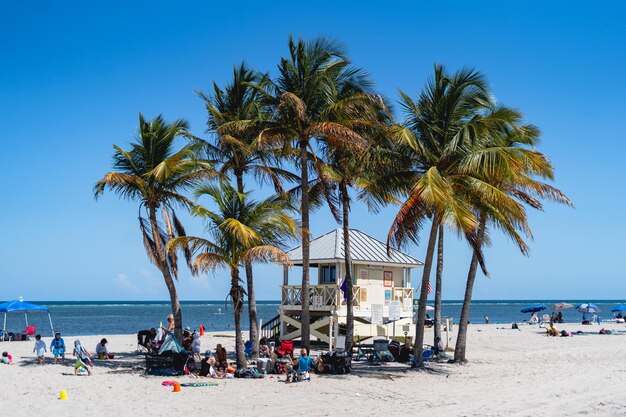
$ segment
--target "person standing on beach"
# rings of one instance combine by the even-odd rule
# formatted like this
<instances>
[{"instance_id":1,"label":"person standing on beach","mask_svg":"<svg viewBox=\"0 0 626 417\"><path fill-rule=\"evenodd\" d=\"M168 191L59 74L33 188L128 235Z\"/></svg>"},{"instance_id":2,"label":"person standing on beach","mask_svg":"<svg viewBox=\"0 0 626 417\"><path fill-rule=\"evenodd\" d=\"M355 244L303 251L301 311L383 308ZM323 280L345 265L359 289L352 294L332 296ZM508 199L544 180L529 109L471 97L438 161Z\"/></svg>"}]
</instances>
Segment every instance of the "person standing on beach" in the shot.
<instances>
[{"instance_id":1,"label":"person standing on beach","mask_svg":"<svg viewBox=\"0 0 626 417\"><path fill-rule=\"evenodd\" d=\"M42 335L38 334L35 337L36 341L34 347L33 352L35 352L37 356L38 363L41 364L45 364L45 354L47 350L46 347L45 343L41 340L41 336Z\"/></svg>"},{"instance_id":2,"label":"person standing on beach","mask_svg":"<svg viewBox=\"0 0 626 417\"><path fill-rule=\"evenodd\" d=\"M169 333L173 332L175 327L174 316L171 314L167 316L167 322L169 323L167 328L161 325L161 329L164 331L165 335L165 336Z\"/></svg>"},{"instance_id":3,"label":"person standing on beach","mask_svg":"<svg viewBox=\"0 0 626 417\"><path fill-rule=\"evenodd\" d=\"M62 360L62 364L66 363L65 362L65 353L66 347L64 341L61 337L61 333L57 332L54 338L51 343L50 348L54 356L54 364L57 364L57 358L60 356Z\"/></svg>"},{"instance_id":4,"label":"person standing on beach","mask_svg":"<svg viewBox=\"0 0 626 417\"><path fill-rule=\"evenodd\" d=\"M84 369L88 375L91 375L91 372L89 368L92 364L91 357L90 353L82 346L79 340L75 340L74 345L73 355L76 356L74 375L78 375L79 370Z\"/></svg>"},{"instance_id":5,"label":"person standing on beach","mask_svg":"<svg viewBox=\"0 0 626 417\"><path fill-rule=\"evenodd\" d=\"M489 324L489 317L486 315L484 315L484 318L485 324Z\"/></svg>"}]
</instances>

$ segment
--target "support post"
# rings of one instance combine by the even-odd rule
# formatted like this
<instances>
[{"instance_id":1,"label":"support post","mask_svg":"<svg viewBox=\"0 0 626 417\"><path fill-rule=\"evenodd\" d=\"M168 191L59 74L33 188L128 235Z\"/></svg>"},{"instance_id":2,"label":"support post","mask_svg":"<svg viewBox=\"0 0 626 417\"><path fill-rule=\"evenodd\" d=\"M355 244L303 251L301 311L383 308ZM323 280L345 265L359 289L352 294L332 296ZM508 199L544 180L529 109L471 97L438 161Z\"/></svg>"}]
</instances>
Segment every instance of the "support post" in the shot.
<instances>
[{"instance_id":1,"label":"support post","mask_svg":"<svg viewBox=\"0 0 626 417\"><path fill-rule=\"evenodd\" d=\"M289 267L285 266L283 268L283 285L288 285L288 268Z\"/></svg>"},{"instance_id":2,"label":"support post","mask_svg":"<svg viewBox=\"0 0 626 417\"><path fill-rule=\"evenodd\" d=\"M333 349L333 333L334 315L334 311L331 311L331 314L329 318L329 351L332 351Z\"/></svg>"},{"instance_id":3,"label":"support post","mask_svg":"<svg viewBox=\"0 0 626 417\"><path fill-rule=\"evenodd\" d=\"M48 313L49 320L52 332L52 336L54 337L55 333L54 331L53 324L52 322L50 313Z\"/></svg>"},{"instance_id":4,"label":"support post","mask_svg":"<svg viewBox=\"0 0 626 417\"><path fill-rule=\"evenodd\" d=\"M450 327L450 319L448 318L446 318L446 348L450 347L449 346L449 342L450 336L449 337Z\"/></svg>"}]
</instances>

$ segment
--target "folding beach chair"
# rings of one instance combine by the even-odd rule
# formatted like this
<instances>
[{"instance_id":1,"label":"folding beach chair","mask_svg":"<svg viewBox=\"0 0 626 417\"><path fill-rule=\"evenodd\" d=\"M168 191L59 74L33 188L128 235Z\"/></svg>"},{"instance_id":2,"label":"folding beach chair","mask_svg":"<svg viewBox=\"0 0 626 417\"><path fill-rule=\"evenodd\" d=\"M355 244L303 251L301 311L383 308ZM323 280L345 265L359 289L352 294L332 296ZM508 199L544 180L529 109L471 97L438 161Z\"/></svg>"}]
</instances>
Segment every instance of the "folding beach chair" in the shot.
<instances>
[{"instance_id":1,"label":"folding beach chair","mask_svg":"<svg viewBox=\"0 0 626 417\"><path fill-rule=\"evenodd\" d=\"M26 325L26 335L30 336L34 336L36 333L36 326L32 325L28 325L27 327Z\"/></svg>"},{"instance_id":2,"label":"folding beach chair","mask_svg":"<svg viewBox=\"0 0 626 417\"><path fill-rule=\"evenodd\" d=\"M293 356L294 344L293 340L283 340L281 341L281 345L278 350L278 351L281 355L288 356Z\"/></svg>"},{"instance_id":3,"label":"folding beach chair","mask_svg":"<svg viewBox=\"0 0 626 417\"><path fill-rule=\"evenodd\" d=\"M252 341L249 340L245 342L244 347L244 353L246 357L246 359L250 359L253 353L253 345Z\"/></svg>"}]
</instances>

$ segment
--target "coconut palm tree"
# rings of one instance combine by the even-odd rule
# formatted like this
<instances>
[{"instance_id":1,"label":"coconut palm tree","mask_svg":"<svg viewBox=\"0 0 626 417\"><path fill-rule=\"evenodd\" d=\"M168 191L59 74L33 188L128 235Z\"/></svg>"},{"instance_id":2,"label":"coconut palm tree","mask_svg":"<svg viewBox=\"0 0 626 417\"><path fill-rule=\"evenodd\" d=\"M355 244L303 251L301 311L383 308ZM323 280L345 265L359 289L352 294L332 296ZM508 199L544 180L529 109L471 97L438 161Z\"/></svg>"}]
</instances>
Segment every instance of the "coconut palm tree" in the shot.
<instances>
[{"instance_id":1,"label":"coconut palm tree","mask_svg":"<svg viewBox=\"0 0 626 417\"><path fill-rule=\"evenodd\" d=\"M108 172L94 187L94 195L97 200L107 188L125 199L139 202L139 224L148 258L161 272L169 292L172 312L175 322L175 334L179 339L182 335L182 314L174 280L178 278L177 257L174 253L167 254L164 247L168 239L185 235L185 231L174 209L178 205L189 209L194 204L180 193L198 184L201 180L214 175L211 164L207 161L197 159L198 144L192 142L177 149L176 138L188 136L188 123L181 119L168 124L160 115L152 120L147 120L139 113L139 131L137 140L131 144L130 151L114 145L114 171ZM164 223L159 224L157 213L160 209ZM184 250L185 258L190 261L190 251Z\"/></svg>"},{"instance_id":2,"label":"coconut palm tree","mask_svg":"<svg viewBox=\"0 0 626 417\"><path fill-rule=\"evenodd\" d=\"M259 76L254 70L242 63L234 68L232 80L222 89L214 82L212 94L197 93L204 101L208 113L207 130L214 135L215 144L207 143L205 148L210 158L214 158L221 163L219 170L224 177L234 179L238 193L244 193L244 175L251 174L260 184L271 183L277 192L283 192L283 181L296 181L298 177L279 166L278 152L274 149L267 149L257 146L257 140L265 116L259 104L259 90L251 86L259 81ZM252 264L245 260L245 267L248 301L249 321L250 325L249 336L253 346L252 358L258 357L259 334Z\"/></svg>"},{"instance_id":3,"label":"coconut palm tree","mask_svg":"<svg viewBox=\"0 0 626 417\"><path fill-rule=\"evenodd\" d=\"M434 74L416 102L401 91L402 99L401 104L406 114L404 125L396 128L397 137L409 145L414 160L412 165L416 180L407 193L408 197L402 205L392 224L388 237L388 244L402 245L410 241L417 242L419 230L425 219L430 219L431 223L421 285L416 328L415 349L416 367L423 367L423 339L428 285L438 231L441 225L447 224L463 234L476 253L478 264L486 271L480 247L477 243L476 231L479 222L472 204L476 201L484 200L490 202L490 209L498 212L505 222L515 222L525 214L515 201L480 184L472 171L459 169L459 160L472 154L478 143L484 140L486 126L497 126L502 123L499 119L507 115L503 112L486 113L492 106L491 97L484 78L481 74L471 69L462 69L451 75L446 74L444 67L436 64Z\"/></svg>"},{"instance_id":4,"label":"coconut palm tree","mask_svg":"<svg viewBox=\"0 0 626 417\"><path fill-rule=\"evenodd\" d=\"M195 206L191 213L206 220L206 227L211 239L188 236L173 238L167 244L168 253L174 253L179 248L188 248L195 257L192 268L194 274L203 273L221 268L229 268L231 279L231 286L229 294L233 304L236 338L237 367L241 369L247 366L244 351L244 346L241 330L241 319L245 290L241 285L240 268L245 266L246 262L276 262L286 266L291 265L288 255L280 248L288 238L295 236L297 232L296 222L288 215L292 207L285 196L274 196L259 202L250 199L249 193L240 193L226 182L221 182L219 186L207 185L196 190L196 197L208 197L217 210L210 210L202 206Z\"/></svg>"},{"instance_id":5,"label":"coconut palm tree","mask_svg":"<svg viewBox=\"0 0 626 417\"><path fill-rule=\"evenodd\" d=\"M559 190L541 181L546 179L554 180L554 168L546 156L534 149L538 141L539 131L535 126L521 124L523 115L510 109L500 108L495 112L508 113L507 122L487 130L487 142L482 144L482 148L468 155L460 164L461 170L472 172L486 184L535 209L544 210L540 199L561 203L573 207L571 201ZM479 216L479 226L475 234L477 247L481 247L488 243L487 232L488 223L504 231L513 238L524 255L528 255L528 247L510 227L512 225L532 238L526 218L522 218L515 222L502 221L500 214L482 201L475 201ZM466 362L466 348L467 332L473 287L477 273L478 257L474 251L470 264L461 314L454 358L451 362L460 363Z\"/></svg>"},{"instance_id":6,"label":"coconut palm tree","mask_svg":"<svg viewBox=\"0 0 626 417\"><path fill-rule=\"evenodd\" d=\"M302 232L301 231L303 260L302 271L301 340L303 348L310 349L309 281L310 201L309 191L311 179L316 175L310 175L310 169L316 170L318 166L315 154L318 142L324 142L332 146L363 146L364 141L362 137L349 127L336 122L329 118L329 108L334 103L338 87L347 80L352 83L359 84L366 90L367 80L359 76L358 70L352 69L341 44L320 36L308 42L302 39L295 40L289 37L289 56L281 59L278 66L279 74L275 79L265 76L258 86L262 94L262 102L273 116L259 136L260 146L282 146L285 155L294 155L296 164L300 170L300 180L299 189ZM324 181L319 181L317 186L324 188Z\"/></svg>"},{"instance_id":7,"label":"coconut palm tree","mask_svg":"<svg viewBox=\"0 0 626 417\"><path fill-rule=\"evenodd\" d=\"M392 179L396 182L405 178L399 175L398 167L402 167L401 156L392 140L388 127L391 120L388 107L380 96L354 89L349 83L340 90L337 101L330 109L333 113L333 121L349 126L366 140L367 144L366 148L323 146L323 165L318 171L320 176L326 184L326 188L331 190L328 194L327 203L338 222L342 224L344 247L345 276L342 285L346 300L346 351L351 353L354 339L353 285L349 222L349 216L352 200L349 189L357 190L357 199L365 203L371 211L377 212L381 206L400 201L390 191L389 183Z\"/></svg>"}]
</instances>

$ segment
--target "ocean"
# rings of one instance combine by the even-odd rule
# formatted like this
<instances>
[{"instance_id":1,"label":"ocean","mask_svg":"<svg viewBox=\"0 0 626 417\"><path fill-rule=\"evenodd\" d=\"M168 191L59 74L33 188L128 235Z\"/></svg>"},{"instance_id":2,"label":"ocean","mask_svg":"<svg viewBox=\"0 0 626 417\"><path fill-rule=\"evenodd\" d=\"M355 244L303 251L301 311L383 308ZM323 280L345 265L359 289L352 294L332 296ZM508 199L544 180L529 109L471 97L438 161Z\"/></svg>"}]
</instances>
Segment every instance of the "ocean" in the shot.
<instances>
[{"instance_id":1,"label":"ocean","mask_svg":"<svg viewBox=\"0 0 626 417\"><path fill-rule=\"evenodd\" d=\"M52 302L44 301L32 301L35 303L45 305L49 308L55 330L68 336L89 335L132 334L140 330L158 326L160 322L164 322L170 311L169 301L131 301L127 302L109 301ZM530 315L520 313L521 309L527 306L542 303L549 307L543 313L550 313L550 306L556 302L565 301L575 305L585 302L592 302L601 309L600 318L612 318L611 308L624 301L595 300L478 300L472 302L470 322L477 323L484 323L484 315L488 316L491 324L507 324L527 320ZM234 324L231 305L222 301L182 301L183 324L195 329L202 323L207 331L225 331L234 329ZM277 315L279 306L277 301L258 301L258 316L264 323ZM49 337L50 327L47 314L37 313L28 313L28 323L37 327L37 332ZM443 301L442 310L443 316L449 316L458 324L462 302L457 300ZM25 316L20 313L8 313L6 331L23 331L25 327ZM562 311L565 322L579 322L582 315L573 309ZM244 329L248 329L247 304L242 315Z\"/></svg>"}]
</instances>

